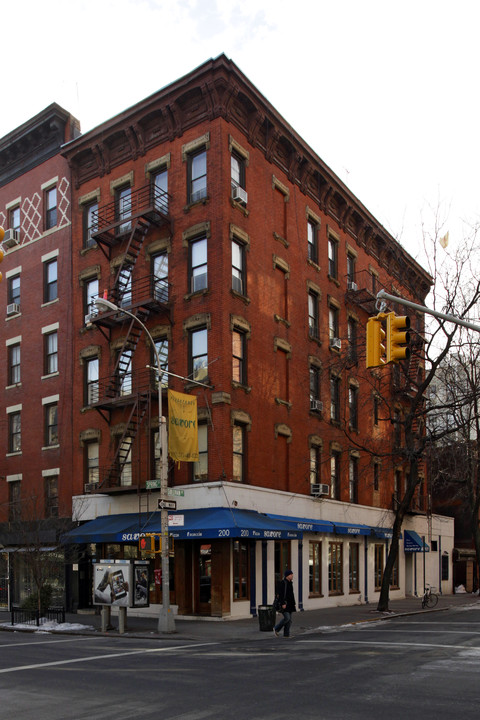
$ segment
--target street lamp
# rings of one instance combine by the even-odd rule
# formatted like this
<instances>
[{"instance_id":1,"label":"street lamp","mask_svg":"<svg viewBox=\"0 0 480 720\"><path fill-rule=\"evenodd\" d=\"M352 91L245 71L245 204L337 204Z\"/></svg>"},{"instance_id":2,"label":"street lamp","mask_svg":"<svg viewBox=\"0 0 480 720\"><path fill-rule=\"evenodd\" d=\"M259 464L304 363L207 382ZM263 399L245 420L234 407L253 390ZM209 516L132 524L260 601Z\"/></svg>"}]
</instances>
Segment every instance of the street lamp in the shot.
<instances>
[{"instance_id":1,"label":"street lamp","mask_svg":"<svg viewBox=\"0 0 480 720\"><path fill-rule=\"evenodd\" d=\"M167 454L166 429L166 420L162 412L162 391L160 371L160 358L154 341L147 327L137 316L127 310L119 307L105 298L97 297L93 302L99 310L110 310L123 313L137 322L144 330L153 348L157 367L158 380L159 424L160 468L160 484L161 500L166 500L168 484L166 458ZM158 632L175 632L175 620L170 605L169 547L168 518L168 509L161 507L161 532L162 548L161 552L162 562L162 604L158 621Z\"/></svg>"}]
</instances>

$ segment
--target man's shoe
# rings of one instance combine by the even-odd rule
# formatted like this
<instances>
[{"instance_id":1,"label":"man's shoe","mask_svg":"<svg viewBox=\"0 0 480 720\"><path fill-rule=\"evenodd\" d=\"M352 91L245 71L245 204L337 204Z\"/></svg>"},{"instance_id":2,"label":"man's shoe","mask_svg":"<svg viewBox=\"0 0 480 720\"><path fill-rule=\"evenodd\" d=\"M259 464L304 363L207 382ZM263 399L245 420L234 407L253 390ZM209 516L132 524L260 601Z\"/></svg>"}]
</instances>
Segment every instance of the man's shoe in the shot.
<instances>
[{"instance_id":1,"label":"man's shoe","mask_svg":"<svg viewBox=\"0 0 480 720\"><path fill-rule=\"evenodd\" d=\"M274 627L273 632L273 633L275 637L279 637L279 634L275 629Z\"/></svg>"}]
</instances>

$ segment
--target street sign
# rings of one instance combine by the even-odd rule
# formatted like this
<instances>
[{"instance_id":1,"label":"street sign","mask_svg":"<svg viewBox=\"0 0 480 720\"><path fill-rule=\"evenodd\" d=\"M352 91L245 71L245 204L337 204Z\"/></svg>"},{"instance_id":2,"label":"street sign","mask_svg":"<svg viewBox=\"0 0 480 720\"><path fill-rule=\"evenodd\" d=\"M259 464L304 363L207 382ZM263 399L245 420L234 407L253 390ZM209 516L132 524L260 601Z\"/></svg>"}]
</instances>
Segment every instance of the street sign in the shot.
<instances>
[{"instance_id":1,"label":"street sign","mask_svg":"<svg viewBox=\"0 0 480 720\"><path fill-rule=\"evenodd\" d=\"M161 480L157 479L152 479L154 480L147 480L146 483L146 489L148 490L155 489L159 489L161 486Z\"/></svg>"},{"instance_id":2,"label":"street sign","mask_svg":"<svg viewBox=\"0 0 480 720\"><path fill-rule=\"evenodd\" d=\"M169 487L168 489L167 487L167 494L171 496L177 496L184 497L184 490Z\"/></svg>"},{"instance_id":3,"label":"street sign","mask_svg":"<svg viewBox=\"0 0 480 720\"><path fill-rule=\"evenodd\" d=\"M159 501L158 499L158 509L163 509L176 510L176 502L177 501L160 499Z\"/></svg>"}]
</instances>

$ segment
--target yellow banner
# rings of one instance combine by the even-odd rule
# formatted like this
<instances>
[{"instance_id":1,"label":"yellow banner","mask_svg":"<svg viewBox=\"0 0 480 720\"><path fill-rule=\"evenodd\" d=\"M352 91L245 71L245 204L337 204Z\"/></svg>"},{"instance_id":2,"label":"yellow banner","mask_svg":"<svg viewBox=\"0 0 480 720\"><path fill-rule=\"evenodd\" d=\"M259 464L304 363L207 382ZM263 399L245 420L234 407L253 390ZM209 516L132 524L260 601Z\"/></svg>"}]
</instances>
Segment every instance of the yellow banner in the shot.
<instances>
[{"instance_id":1,"label":"yellow banner","mask_svg":"<svg viewBox=\"0 0 480 720\"><path fill-rule=\"evenodd\" d=\"M168 391L168 406L169 410L168 427L168 451L171 458L176 461L194 462L199 460L198 447L197 397L169 390Z\"/></svg>"}]
</instances>

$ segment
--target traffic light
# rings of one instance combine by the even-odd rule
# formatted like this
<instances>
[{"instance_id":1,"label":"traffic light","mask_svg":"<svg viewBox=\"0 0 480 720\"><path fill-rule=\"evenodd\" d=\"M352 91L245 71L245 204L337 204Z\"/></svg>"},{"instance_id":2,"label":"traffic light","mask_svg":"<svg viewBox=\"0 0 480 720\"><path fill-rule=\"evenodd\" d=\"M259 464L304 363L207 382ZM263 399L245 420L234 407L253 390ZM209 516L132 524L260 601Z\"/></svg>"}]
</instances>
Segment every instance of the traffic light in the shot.
<instances>
[{"instance_id":1,"label":"traffic light","mask_svg":"<svg viewBox=\"0 0 480 720\"><path fill-rule=\"evenodd\" d=\"M410 318L407 316L396 316L394 312L390 312L387 316L387 335L386 337L387 363L393 362L397 362L410 357L410 349L408 346L410 342L410 334L408 330L410 327Z\"/></svg>"},{"instance_id":2,"label":"traffic light","mask_svg":"<svg viewBox=\"0 0 480 720\"><path fill-rule=\"evenodd\" d=\"M367 320L366 335L366 368L382 366L386 363L385 354L386 350L384 342L385 338L385 332L383 329L381 319L378 317L374 317Z\"/></svg>"},{"instance_id":3,"label":"traffic light","mask_svg":"<svg viewBox=\"0 0 480 720\"><path fill-rule=\"evenodd\" d=\"M159 554L162 548L161 533L146 533L139 537L139 550L144 552L150 555Z\"/></svg>"},{"instance_id":4,"label":"traffic light","mask_svg":"<svg viewBox=\"0 0 480 720\"><path fill-rule=\"evenodd\" d=\"M0 243L3 241L5 233L4 227L0 227ZM4 257L4 252L2 248L0 248L0 263L3 261ZM3 276L1 272L0 271L0 282L3 278Z\"/></svg>"}]
</instances>

